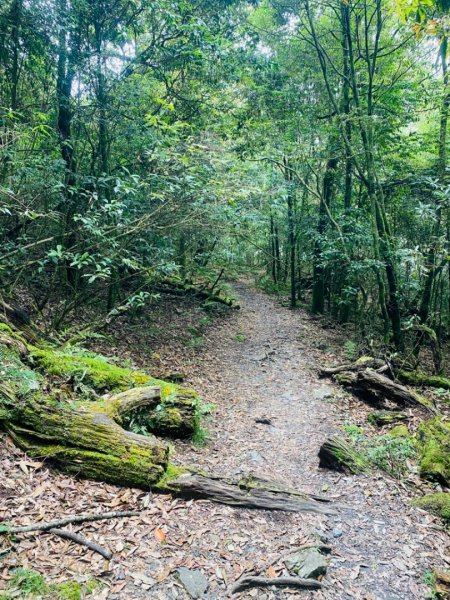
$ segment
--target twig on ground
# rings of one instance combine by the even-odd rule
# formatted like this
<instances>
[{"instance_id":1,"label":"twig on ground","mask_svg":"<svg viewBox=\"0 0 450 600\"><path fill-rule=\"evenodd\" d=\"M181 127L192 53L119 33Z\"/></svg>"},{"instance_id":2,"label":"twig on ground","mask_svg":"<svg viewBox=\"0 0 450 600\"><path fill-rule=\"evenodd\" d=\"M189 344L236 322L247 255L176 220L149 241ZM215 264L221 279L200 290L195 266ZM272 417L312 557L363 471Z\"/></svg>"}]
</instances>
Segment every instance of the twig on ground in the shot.
<instances>
[{"instance_id":1,"label":"twig on ground","mask_svg":"<svg viewBox=\"0 0 450 600\"><path fill-rule=\"evenodd\" d=\"M62 538L67 539L76 543L82 545L104 557L108 561L112 559L112 554L109 550L102 547L97 544L92 542L81 536L72 532L65 530L52 528L46 531Z\"/></svg>"},{"instance_id":2,"label":"twig on ground","mask_svg":"<svg viewBox=\"0 0 450 600\"><path fill-rule=\"evenodd\" d=\"M126 517L139 516L141 512L137 511L115 511L113 512L94 514L88 514L72 516L55 521L16 527L3 526L0 532L0 534L8 534L25 533L35 531L44 531L56 528L70 524L79 523L90 522L98 520L103 520Z\"/></svg>"}]
</instances>

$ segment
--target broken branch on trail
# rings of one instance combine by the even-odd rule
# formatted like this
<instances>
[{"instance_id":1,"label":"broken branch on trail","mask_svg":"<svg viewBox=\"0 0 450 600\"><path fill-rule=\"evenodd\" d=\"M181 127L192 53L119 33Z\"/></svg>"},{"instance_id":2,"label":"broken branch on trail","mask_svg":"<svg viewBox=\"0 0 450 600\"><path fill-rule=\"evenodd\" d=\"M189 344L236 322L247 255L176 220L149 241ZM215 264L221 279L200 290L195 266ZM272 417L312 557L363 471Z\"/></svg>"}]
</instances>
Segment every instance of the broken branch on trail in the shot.
<instances>
[{"instance_id":1,"label":"broken branch on trail","mask_svg":"<svg viewBox=\"0 0 450 600\"><path fill-rule=\"evenodd\" d=\"M88 522L118 518L137 516L141 515L139 511L114 511L105 513L75 515L49 522L37 523L24 526L20 526L0 525L0 534L12 534L25 533L37 531L47 531L51 529L59 528L71 524L78 524Z\"/></svg>"},{"instance_id":2,"label":"broken branch on trail","mask_svg":"<svg viewBox=\"0 0 450 600\"><path fill-rule=\"evenodd\" d=\"M231 590L232 595L254 587L270 587L274 586L279 587L290 587L296 589L302 589L317 590L322 588L321 583L313 579L303 579L298 577L288 576L269 578L257 576L246 576L237 581Z\"/></svg>"},{"instance_id":3,"label":"broken branch on trail","mask_svg":"<svg viewBox=\"0 0 450 600\"><path fill-rule=\"evenodd\" d=\"M377 370L382 368L387 365L385 365L384 361L370 356L362 356L357 360L352 363L338 366L334 367L322 367L319 371L319 375L323 377L329 377L342 372L349 372L358 371L369 368Z\"/></svg>"},{"instance_id":4,"label":"broken branch on trail","mask_svg":"<svg viewBox=\"0 0 450 600\"><path fill-rule=\"evenodd\" d=\"M95 552L99 554L109 561L113 555L109 550L102 547L95 543L88 540L82 536L69 531L58 529L54 529L52 528L47 531L64 539L67 539L77 544L82 545Z\"/></svg>"}]
</instances>

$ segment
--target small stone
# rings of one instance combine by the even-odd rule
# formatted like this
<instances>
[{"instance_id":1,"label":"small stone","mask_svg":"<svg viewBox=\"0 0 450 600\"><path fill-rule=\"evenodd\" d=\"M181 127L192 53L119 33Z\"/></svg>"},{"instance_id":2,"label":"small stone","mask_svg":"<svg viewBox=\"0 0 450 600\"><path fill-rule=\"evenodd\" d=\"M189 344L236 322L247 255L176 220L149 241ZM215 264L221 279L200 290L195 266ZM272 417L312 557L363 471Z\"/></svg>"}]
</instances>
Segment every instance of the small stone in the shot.
<instances>
[{"instance_id":1,"label":"small stone","mask_svg":"<svg viewBox=\"0 0 450 600\"><path fill-rule=\"evenodd\" d=\"M314 529L310 531L311 536L312 536L324 543L327 543L328 541L328 537L326 533L322 530L316 529Z\"/></svg>"},{"instance_id":2,"label":"small stone","mask_svg":"<svg viewBox=\"0 0 450 600\"><path fill-rule=\"evenodd\" d=\"M248 453L248 454L251 460L256 463L258 464L262 464L265 462L264 459L257 451L253 450Z\"/></svg>"},{"instance_id":3,"label":"small stone","mask_svg":"<svg viewBox=\"0 0 450 600\"><path fill-rule=\"evenodd\" d=\"M337 528L336 528L332 530L332 533L333 537L338 538L339 538L343 535L343 531L341 529Z\"/></svg>"},{"instance_id":4,"label":"small stone","mask_svg":"<svg viewBox=\"0 0 450 600\"><path fill-rule=\"evenodd\" d=\"M182 584L191 598L198 599L196 598L201 598L208 588L209 584L208 581L201 571L197 570L192 570L185 567L180 567L178 570L178 576Z\"/></svg>"},{"instance_id":5,"label":"small stone","mask_svg":"<svg viewBox=\"0 0 450 600\"><path fill-rule=\"evenodd\" d=\"M318 388L313 391L313 395L314 399L321 400L333 397L334 393L334 390L330 386L324 385L319 388Z\"/></svg>"},{"instance_id":6,"label":"small stone","mask_svg":"<svg viewBox=\"0 0 450 600\"><path fill-rule=\"evenodd\" d=\"M295 573L301 578L314 578L316 579L320 576L325 574L328 566L328 562L325 557L321 554L317 548L305 548L289 554L284 561L288 570Z\"/></svg>"}]
</instances>

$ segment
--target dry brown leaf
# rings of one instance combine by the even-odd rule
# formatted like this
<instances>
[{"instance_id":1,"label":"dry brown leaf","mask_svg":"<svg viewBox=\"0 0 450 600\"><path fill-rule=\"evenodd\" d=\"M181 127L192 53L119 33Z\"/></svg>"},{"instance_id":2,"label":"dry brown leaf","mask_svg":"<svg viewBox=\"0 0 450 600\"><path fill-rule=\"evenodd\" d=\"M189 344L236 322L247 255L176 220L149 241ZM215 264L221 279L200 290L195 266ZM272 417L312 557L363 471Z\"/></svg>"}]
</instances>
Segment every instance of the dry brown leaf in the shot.
<instances>
[{"instance_id":1,"label":"dry brown leaf","mask_svg":"<svg viewBox=\"0 0 450 600\"><path fill-rule=\"evenodd\" d=\"M166 534L159 528L157 528L154 533L155 538L160 542L164 542L166 538Z\"/></svg>"},{"instance_id":2,"label":"dry brown leaf","mask_svg":"<svg viewBox=\"0 0 450 600\"><path fill-rule=\"evenodd\" d=\"M277 574L272 564L267 570L267 574L269 578L276 578L277 576Z\"/></svg>"}]
</instances>

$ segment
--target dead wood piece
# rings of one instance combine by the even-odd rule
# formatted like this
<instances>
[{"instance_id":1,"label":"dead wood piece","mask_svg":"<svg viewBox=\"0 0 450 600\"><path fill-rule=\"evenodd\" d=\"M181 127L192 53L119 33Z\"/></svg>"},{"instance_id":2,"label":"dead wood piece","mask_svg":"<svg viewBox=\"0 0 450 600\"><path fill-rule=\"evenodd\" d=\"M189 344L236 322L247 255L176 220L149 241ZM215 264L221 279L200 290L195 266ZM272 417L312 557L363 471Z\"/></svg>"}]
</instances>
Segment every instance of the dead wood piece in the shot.
<instances>
[{"instance_id":1,"label":"dead wood piece","mask_svg":"<svg viewBox=\"0 0 450 600\"><path fill-rule=\"evenodd\" d=\"M371 412L367 417L369 422L373 425L378 426L382 426L392 424L401 421L408 421L410 417L406 414L399 411L380 410Z\"/></svg>"},{"instance_id":2,"label":"dead wood piece","mask_svg":"<svg viewBox=\"0 0 450 600\"><path fill-rule=\"evenodd\" d=\"M26 526L3 526L0 530L0 534L7 534L26 533L34 531L45 531L70 524L89 522L118 518L137 516L141 515L139 511L115 511L111 512L94 514L86 514L71 516L54 521L28 525Z\"/></svg>"},{"instance_id":3,"label":"dead wood piece","mask_svg":"<svg viewBox=\"0 0 450 600\"><path fill-rule=\"evenodd\" d=\"M313 579L303 579L298 577L286 576L273 578L269 578L257 576L246 576L236 582L231 591L232 595L254 587L269 587L273 586L280 587L289 587L299 589L307 589L314 590L321 589L321 583Z\"/></svg>"},{"instance_id":4,"label":"dead wood piece","mask_svg":"<svg viewBox=\"0 0 450 600\"><path fill-rule=\"evenodd\" d=\"M108 550L94 543L79 535L69 531L60 529L52 528L47 531L62 538L67 539L76 543L82 545L95 552L99 554L109 561L112 557L112 553Z\"/></svg>"},{"instance_id":5,"label":"dead wood piece","mask_svg":"<svg viewBox=\"0 0 450 600\"><path fill-rule=\"evenodd\" d=\"M143 407L153 408L157 406L161 398L161 388L157 386L150 386L148 387L143 387L133 388L112 396L105 401L105 405L113 412L113 416L117 416L121 417L129 414Z\"/></svg>"},{"instance_id":6,"label":"dead wood piece","mask_svg":"<svg viewBox=\"0 0 450 600\"><path fill-rule=\"evenodd\" d=\"M364 457L353 449L345 439L336 436L328 439L322 444L318 455L320 460L319 467L330 469L336 471L354 473L363 473L369 471L369 466Z\"/></svg>"},{"instance_id":7,"label":"dead wood piece","mask_svg":"<svg viewBox=\"0 0 450 600\"><path fill-rule=\"evenodd\" d=\"M382 360L369 356L364 356L355 361L352 363L338 366L334 367L324 367L320 369L319 374L321 377L330 376L346 371L359 371L363 370L367 368L371 368L376 370L383 369L388 366Z\"/></svg>"},{"instance_id":8,"label":"dead wood piece","mask_svg":"<svg viewBox=\"0 0 450 600\"><path fill-rule=\"evenodd\" d=\"M220 290L214 293L214 289L205 289L197 286L191 283L185 282L179 279L167 277L161 281L161 284L155 288L159 291L177 295L191 295L207 302L214 302L226 305L231 308L239 309L240 307L238 303L232 298L221 295Z\"/></svg>"},{"instance_id":9,"label":"dead wood piece","mask_svg":"<svg viewBox=\"0 0 450 600\"><path fill-rule=\"evenodd\" d=\"M291 512L310 512L322 514L335 514L336 510L324 502L295 490L291 490L280 485L252 479L242 480L238 482L196 473L187 473L174 480L168 481L165 486L168 492L183 497L202 499L207 499L217 503L254 509L277 510Z\"/></svg>"},{"instance_id":10,"label":"dead wood piece","mask_svg":"<svg viewBox=\"0 0 450 600\"><path fill-rule=\"evenodd\" d=\"M272 425L272 422L270 418L265 417L261 417L259 418L255 418L255 422L260 424L271 425Z\"/></svg>"},{"instance_id":11,"label":"dead wood piece","mask_svg":"<svg viewBox=\"0 0 450 600\"><path fill-rule=\"evenodd\" d=\"M401 406L420 406L433 412L433 408L427 400L419 394L405 386L399 384L382 374L372 369L365 369L357 372L341 372L336 375L336 380L342 385L351 389L354 393L367 402L380 406L384 406L387 399Z\"/></svg>"}]
</instances>

